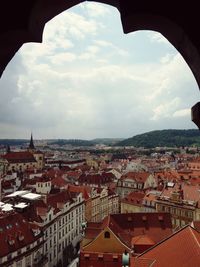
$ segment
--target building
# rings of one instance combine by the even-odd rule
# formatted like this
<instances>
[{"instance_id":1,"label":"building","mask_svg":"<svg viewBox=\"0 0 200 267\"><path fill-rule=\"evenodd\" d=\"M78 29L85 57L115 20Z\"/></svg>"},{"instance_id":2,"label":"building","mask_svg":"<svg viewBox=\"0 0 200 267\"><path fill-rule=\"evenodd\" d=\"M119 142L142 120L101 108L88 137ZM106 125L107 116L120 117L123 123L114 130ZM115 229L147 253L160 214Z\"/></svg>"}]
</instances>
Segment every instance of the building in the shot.
<instances>
[{"instance_id":1,"label":"building","mask_svg":"<svg viewBox=\"0 0 200 267\"><path fill-rule=\"evenodd\" d=\"M84 200L82 197L82 193L70 193L66 190L58 190L57 188L56 192L48 194L38 194L25 191L17 191L5 197L7 204L10 203L15 207L19 201L27 204L22 211L23 216L29 223L33 223L40 228L44 235L42 247L42 255L48 260L48 267L51 267L59 265L67 265L73 258L79 247L79 243L82 237L82 223L84 222L85 214L85 209Z\"/></svg>"},{"instance_id":2,"label":"building","mask_svg":"<svg viewBox=\"0 0 200 267\"><path fill-rule=\"evenodd\" d=\"M156 210L159 212L167 212L171 213L172 217L172 221L173 227L181 227L187 224L190 224L192 221L200 219L200 195L199 191L200 189L198 185L194 186L185 184L175 184L175 183L170 187L166 187L161 194L157 197L156 202Z\"/></svg>"},{"instance_id":3,"label":"building","mask_svg":"<svg viewBox=\"0 0 200 267\"><path fill-rule=\"evenodd\" d=\"M145 193L141 192L134 192L136 191L129 193L125 198L121 199L121 213L127 213L142 212L143 210L143 200L145 196Z\"/></svg>"},{"instance_id":4,"label":"building","mask_svg":"<svg viewBox=\"0 0 200 267\"><path fill-rule=\"evenodd\" d=\"M15 211L13 207L6 204L1 203L0 220L0 242L1 246L0 253L0 266L4 267L8 266L17 267L30 266L37 267L35 266L48 267L47 259L43 253L44 235L40 227L35 224L28 221L21 213ZM18 203L19 209L23 209L23 205Z\"/></svg>"},{"instance_id":5,"label":"building","mask_svg":"<svg viewBox=\"0 0 200 267\"><path fill-rule=\"evenodd\" d=\"M106 188L93 188L90 193L90 197L86 202L86 221L91 222L101 222L104 218L110 214L116 214L120 212L119 196L110 190Z\"/></svg>"},{"instance_id":6,"label":"building","mask_svg":"<svg viewBox=\"0 0 200 267\"><path fill-rule=\"evenodd\" d=\"M148 172L128 172L119 179L117 183L117 187L116 189L117 195L118 193L120 197L123 198L131 192L134 191L143 190L149 188L156 188L157 186L157 182L154 176Z\"/></svg>"},{"instance_id":7,"label":"building","mask_svg":"<svg viewBox=\"0 0 200 267\"><path fill-rule=\"evenodd\" d=\"M31 137L29 146L27 150L28 151L9 151L4 155L2 157L4 160L4 165L6 169L6 173L7 171L11 171L15 172L17 171L19 172L23 172L30 169L35 170L43 169L44 165L44 156L42 152L35 149L33 141L32 135L31 133Z\"/></svg>"},{"instance_id":8,"label":"building","mask_svg":"<svg viewBox=\"0 0 200 267\"><path fill-rule=\"evenodd\" d=\"M103 266L108 267L113 266L122 267L122 255L127 253L133 255L138 255L170 235L172 232L171 218L169 213L130 213L128 214L115 214L107 216L101 223L88 223L83 240L81 244L80 261L80 267L99 266Z\"/></svg>"}]
</instances>

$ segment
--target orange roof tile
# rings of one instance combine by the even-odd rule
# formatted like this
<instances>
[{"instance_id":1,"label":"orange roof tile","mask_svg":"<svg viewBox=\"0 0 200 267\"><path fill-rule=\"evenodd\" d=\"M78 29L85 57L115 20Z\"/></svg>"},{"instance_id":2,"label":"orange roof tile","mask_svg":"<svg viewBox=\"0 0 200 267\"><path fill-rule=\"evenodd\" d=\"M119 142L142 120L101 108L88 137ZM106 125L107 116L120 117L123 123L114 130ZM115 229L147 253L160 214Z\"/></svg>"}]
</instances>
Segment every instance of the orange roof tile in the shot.
<instances>
[{"instance_id":1,"label":"orange roof tile","mask_svg":"<svg viewBox=\"0 0 200 267\"><path fill-rule=\"evenodd\" d=\"M136 263L141 267L140 262L144 261L144 259L148 259L154 261L153 267L175 267L179 266L183 267L200 266L200 233L196 230L190 226L186 226L166 239L162 241L158 244L148 250L134 260L132 258L131 267L137 266Z\"/></svg>"}]
</instances>

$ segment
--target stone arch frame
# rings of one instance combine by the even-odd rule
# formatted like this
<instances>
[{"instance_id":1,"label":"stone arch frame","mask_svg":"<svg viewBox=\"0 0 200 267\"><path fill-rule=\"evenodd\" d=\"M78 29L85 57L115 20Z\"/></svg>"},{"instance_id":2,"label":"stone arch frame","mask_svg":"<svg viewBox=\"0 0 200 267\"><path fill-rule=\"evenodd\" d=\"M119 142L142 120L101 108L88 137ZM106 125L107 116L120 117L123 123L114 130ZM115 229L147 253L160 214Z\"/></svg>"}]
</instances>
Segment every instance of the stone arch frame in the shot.
<instances>
[{"instance_id":1,"label":"stone arch frame","mask_svg":"<svg viewBox=\"0 0 200 267\"><path fill-rule=\"evenodd\" d=\"M125 34L127 33L139 30L150 30L157 31L167 38L172 45L178 50L183 57L193 73L200 89L200 37L198 33L199 16L198 1L192 0L188 3L184 0L181 4L171 0L165 1L151 1L145 0L141 1L125 0L96 0L95 2L107 4L117 8L120 12L122 25ZM66 10L80 3L85 2L85 0L22 0L18 1L8 0L2 0L0 14L0 77L7 65L14 55L23 44L29 42L42 42L43 31L46 23L54 17ZM200 101L192 109L192 120L200 129Z\"/></svg>"}]
</instances>

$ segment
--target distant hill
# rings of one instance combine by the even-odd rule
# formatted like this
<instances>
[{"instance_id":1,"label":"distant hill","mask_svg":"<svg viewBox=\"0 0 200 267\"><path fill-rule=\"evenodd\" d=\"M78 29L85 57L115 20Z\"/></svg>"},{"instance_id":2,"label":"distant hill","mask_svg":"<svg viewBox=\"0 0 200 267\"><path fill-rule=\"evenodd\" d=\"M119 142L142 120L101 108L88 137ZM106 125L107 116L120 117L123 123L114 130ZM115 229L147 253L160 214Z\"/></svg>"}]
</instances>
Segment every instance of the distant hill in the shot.
<instances>
[{"instance_id":1,"label":"distant hill","mask_svg":"<svg viewBox=\"0 0 200 267\"><path fill-rule=\"evenodd\" d=\"M56 139L51 141L47 140L48 145L49 144L54 144L62 146L64 145L79 146L92 146L94 145L92 141L79 139Z\"/></svg>"},{"instance_id":2,"label":"distant hill","mask_svg":"<svg viewBox=\"0 0 200 267\"><path fill-rule=\"evenodd\" d=\"M128 146L143 147L147 148L160 147L165 147L163 146L169 147L194 146L200 146L200 132L198 129L180 130L172 129L168 129L170 130L157 130L134 136L131 138L125 139L122 141L117 143L116 145L119 146Z\"/></svg>"},{"instance_id":3,"label":"distant hill","mask_svg":"<svg viewBox=\"0 0 200 267\"><path fill-rule=\"evenodd\" d=\"M112 145L113 145L118 142L124 139L118 138L96 138L98 139L89 140L71 139L57 139L50 141L48 141L49 144L66 145L66 144L74 146L92 146L97 144Z\"/></svg>"},{"instance_id":4,"label":"distant hill","mask_svg":"<svg viewBox=\"0 0 200 267\"><path fill-rule=\"evenodd\" d=\"M120 138L98 138L96 139L90 140L72 139L48 139L44 140L46 141L48 145L57 145L64 146L62 145L81 146L93 146L97 144L112 145L124 139ZM6 145L15 146L21 146L26 145L31 141L27 139L0 139L0 146L8 146ZM35 139L34 141L36 141Z\"/></svg>"},{"instance_id":5,"label":"distant hill","mask_svg":"<svg viewBox=\"0 0 200 267\"><path fill-rule=\"evenodd\" d=\"M125 139L122 138L97 138L90 141L94 144L99 144L110 145L114 145L119 142Z\"/></svg>"},{"instance_id":6,"label":"distant hill","mask_svg":"<svg viewBox=\"0 0 200 267\"><path fill-rule=\"evenodd\" d=\"M0 145L5 146L9 145L12 146L22 146L30 142L30 140L26 139L0 139Z\"/></svg>"}]
</instances>

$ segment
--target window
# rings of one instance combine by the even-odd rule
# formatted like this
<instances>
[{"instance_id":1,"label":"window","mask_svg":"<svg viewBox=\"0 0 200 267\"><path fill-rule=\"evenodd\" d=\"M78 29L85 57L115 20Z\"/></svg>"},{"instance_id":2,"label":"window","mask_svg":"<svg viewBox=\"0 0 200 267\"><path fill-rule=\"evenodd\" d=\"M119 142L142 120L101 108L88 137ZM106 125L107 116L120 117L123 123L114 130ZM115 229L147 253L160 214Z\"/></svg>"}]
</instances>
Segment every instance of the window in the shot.
<instances>
[{"instance_id":1,"label":"window","mask_svg":"<svg viewBox=\"0 0 200 267\"><path fill-rule=\"evenodd\" d=\"M7 259L8 261L12 259L12 254L9 254L7 257Z\"/></svg>"},{"instance_id":2,"label":"window","mask_svg":"<svg viewBox=\"0 0 200 267\"><path fill-rule=\"evenodd\" d=\"M110 234L107 230L104 234L104 238L110 238Z\"/></svg>"},{"instance_id":3,"label":"window","mask_svg":"<svg viewBox=\"0 0 200 267\"><path fill-rule=\"evenodd\" d=\"M116 255L113 256L113 261L116 262L118 262L118 256Z\"/></svg>"},{"instance_id":4,"label":"window","mask_svg":"<svg viewBox=\"0 0 200 267\"><path fill-rule=\"evenodd\" d=\"M103 254L99 254L98 256L98 260L101 261L103 261Z\"/></svg>"},{"instance_id":5,"label":"window","mask_svg":"<svg viewBox=\"0 0 200 267\"><path fill-rule=\"evenodd\" d=\"M31 266L31 256L27 256L25 259L25 262L26 266Z\"/></svg>"},{"instance_id":6,"label":"window","mask_svg":"<svg viewBox=\"0 0 200 267\"><path fill-rule=\"evenodd\" d=\"M21 267L22 265L22 261L21 260L17 262L16 263L16 267Z\"/></svg>"}]
</instances>

